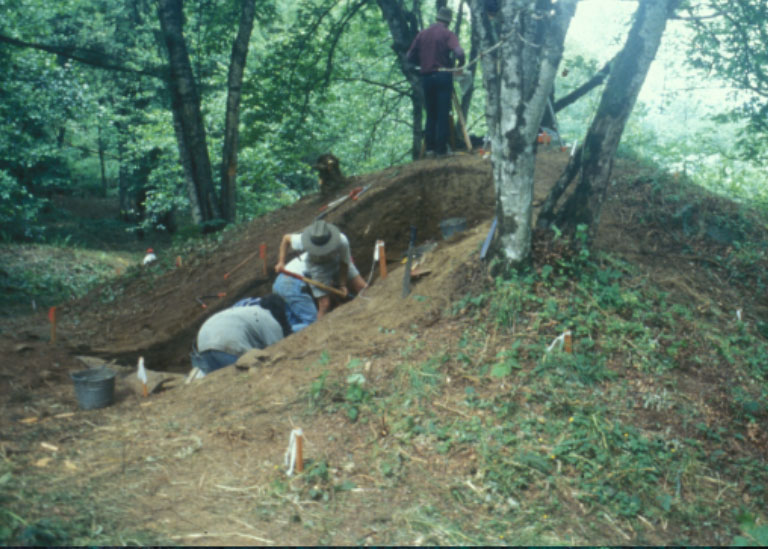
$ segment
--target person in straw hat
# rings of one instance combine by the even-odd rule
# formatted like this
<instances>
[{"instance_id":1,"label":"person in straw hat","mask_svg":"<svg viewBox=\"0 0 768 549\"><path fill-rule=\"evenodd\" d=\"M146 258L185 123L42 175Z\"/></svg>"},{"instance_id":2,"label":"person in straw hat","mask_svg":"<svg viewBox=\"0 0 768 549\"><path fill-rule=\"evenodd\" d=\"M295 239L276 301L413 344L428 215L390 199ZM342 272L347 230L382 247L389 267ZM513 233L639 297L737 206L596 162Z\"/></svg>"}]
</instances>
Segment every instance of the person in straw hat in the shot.
<instances>
[{"instance_id":1,"label":"person in straw hat","mask_svg":"<svg viewBox=\"0 0 768 549\"><path fill-rule=\"evenodd\" d=\"M426 117L426 124L424 133L426 156L443 156L447 154L447 144L449 133L449 117L453 85L452 73L444 70L453 67L452 52L462 67L465 63L465 53L459 44L457 36L447 28L453 16L451 10L442 6L438 11L435 23L417 34L406 55L408 61L419 65L425 101Z\"/></svg>"},{"instance_id":2,"label":"person in straw hat","mask_svg":"<svg viewBox=\"0 0 768 549\"><path fill-rule=\"evenodd\" d=\"M358 293L367 286L353 262L348 239L336 226L323 220L316 220L300 233L284 234L280 244L278 262L275 268L279 274L285 267L286 254L290 249L297 252L306 252L303 273L296 273L330 286L338 287L346 297L350 290ZM312 285L311 291L317 302L317 318L324 316L331 308L331 296L321 288Z\"/></svg>"}]
</instances>

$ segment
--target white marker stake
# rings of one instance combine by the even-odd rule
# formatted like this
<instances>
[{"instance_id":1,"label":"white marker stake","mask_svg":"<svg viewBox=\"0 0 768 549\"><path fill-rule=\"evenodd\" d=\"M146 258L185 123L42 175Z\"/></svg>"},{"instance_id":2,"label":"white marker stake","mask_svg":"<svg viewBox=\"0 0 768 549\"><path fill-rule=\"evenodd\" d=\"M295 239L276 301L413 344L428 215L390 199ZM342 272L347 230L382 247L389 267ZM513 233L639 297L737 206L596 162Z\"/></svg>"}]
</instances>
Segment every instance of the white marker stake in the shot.
<instances>
[{"instance_id":1,"label":"white marker stake","mask_svg":"<svg viewBox=\"0 0 768 549\"><path fill-rule=\"evenodd\" d=\"M288 469L286 473L289 477L293 474L294 470L300 474L303 470L303 432L301 428L296 428L291 431L289 441L289 445L284 457L284 462Z\"/></svg>"},{"instance_id":2,"label":"white marker stake","mask_svg":"<svg viewBox=\"0 0 768 549\"><path fill-rule=\"evenodd\" d=\"M147 375L144 364L144 360L143 357L139 357L138 364L138 368L137 377L142 381L143 395L146 398L148 395L148 388L147 384L148 380Z\"/></svg>"}]
</instances>

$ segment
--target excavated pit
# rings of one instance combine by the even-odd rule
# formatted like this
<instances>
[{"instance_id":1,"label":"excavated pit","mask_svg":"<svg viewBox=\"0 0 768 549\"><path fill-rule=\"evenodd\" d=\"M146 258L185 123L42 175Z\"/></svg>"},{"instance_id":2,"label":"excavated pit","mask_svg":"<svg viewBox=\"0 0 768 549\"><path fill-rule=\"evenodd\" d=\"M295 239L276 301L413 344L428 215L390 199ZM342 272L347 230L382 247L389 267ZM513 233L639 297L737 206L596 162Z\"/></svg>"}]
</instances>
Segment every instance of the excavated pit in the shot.
<instances>
[{"instance_id":1,"label":"excavated pit","mask_svg":"<svg viewBox=\"0 0 768 549\"><path fill-rule=\"evenodd\" d=\"M87 354L130 364L142 355L152 370L183 372L190 368L189 355L197 330L211 314L230 306L243 297L263 295L271 290L279 242L283 234L301 231L318 215L322 200L316 195L303 198L294 204L255 220L244 228L227 234L213 252L199 251L184 261L183 267L158 274L139 270L132 276L95 291L84 299L62 307L61 338L73 354ZM448 158L423 160L363 176L352 177L345 193L361 185L367 190L356 200L348 200L324 218L337 225L350 239L354 261L366 279L371 268L376 240L384 240L390 271L399 266L407 249L411 225L417 227L417 244L443 240L440 225L441 220L457 217L465 218L468 230L494 216L494 194L490 161L475 155L459 155ZM554 180L567 162L567 154L552 151L544 162L537 162L536 179ZM257 252L261 243L267 243L267 277ZM223 298L205 298L206 308L202 308L197 297L214 295L226 292ZM103 307L104 293L113 295L111 307Z\"/></svg>"}]
</instances>

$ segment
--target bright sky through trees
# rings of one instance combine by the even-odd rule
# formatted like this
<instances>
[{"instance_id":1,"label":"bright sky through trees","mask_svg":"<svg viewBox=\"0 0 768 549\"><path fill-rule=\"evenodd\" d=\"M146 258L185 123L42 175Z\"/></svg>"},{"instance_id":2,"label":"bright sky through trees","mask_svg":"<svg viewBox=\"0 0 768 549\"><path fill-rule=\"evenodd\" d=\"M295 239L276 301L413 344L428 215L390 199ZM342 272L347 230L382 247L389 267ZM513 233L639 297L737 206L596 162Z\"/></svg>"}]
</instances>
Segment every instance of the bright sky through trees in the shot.
<instances>
[{"instance_id":1,"label":"bright sky through trees","mask_svg":"<svg viewBox=\"0 0 768 549\"><path fill-rule=\"evenodd\" d=\"M682 93L693 102L701 102L703 106L720 110L732 92L723 82L717 79L706 79L685 66L685 57L690 36L690 32L683 21L670 20L668 24L658 55L650 70L639 100L651 104L657 102L669 93ZM568 34L568 40L577 43L584 52L597 59L600 65L608 61L623 45L629 26L631 18L637 7L637 0L580 0Z\"/></svg>"}]
</instances>

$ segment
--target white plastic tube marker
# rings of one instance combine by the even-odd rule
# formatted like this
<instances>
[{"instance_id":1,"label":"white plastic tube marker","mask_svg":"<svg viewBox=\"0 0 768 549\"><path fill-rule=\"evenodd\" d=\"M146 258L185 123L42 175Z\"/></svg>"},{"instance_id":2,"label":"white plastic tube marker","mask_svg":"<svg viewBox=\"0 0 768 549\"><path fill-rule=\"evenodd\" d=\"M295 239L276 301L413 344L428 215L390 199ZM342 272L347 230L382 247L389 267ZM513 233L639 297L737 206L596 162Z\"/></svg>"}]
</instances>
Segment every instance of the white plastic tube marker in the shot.
<instances>
[{"instance_id":1,"label":"white plastic tube marker","mask_svg":"<svg viewBox=\"0 0 768 549\"><path fill-rule=\"evenodd\" d=\"M148 379L144 363L144 358L139 356L137 370L137 376L142 383L143 396L146 397L148 396L148 389L147 382L148 384Z\"/></svg>"},{"instance_id":2,"label":"white plastic tube marker","mask_svg":"<svg viewBox=\"0 0 768 549\"><path fill-rule=\"evenodd\" d=\"M289 469L285 472L289 476L293 475L294 470L300 474L303 470L303 432L301 428L295 428L290 432L289 445L284 457L285 466Z\"/></svg>"}]
</instances>

